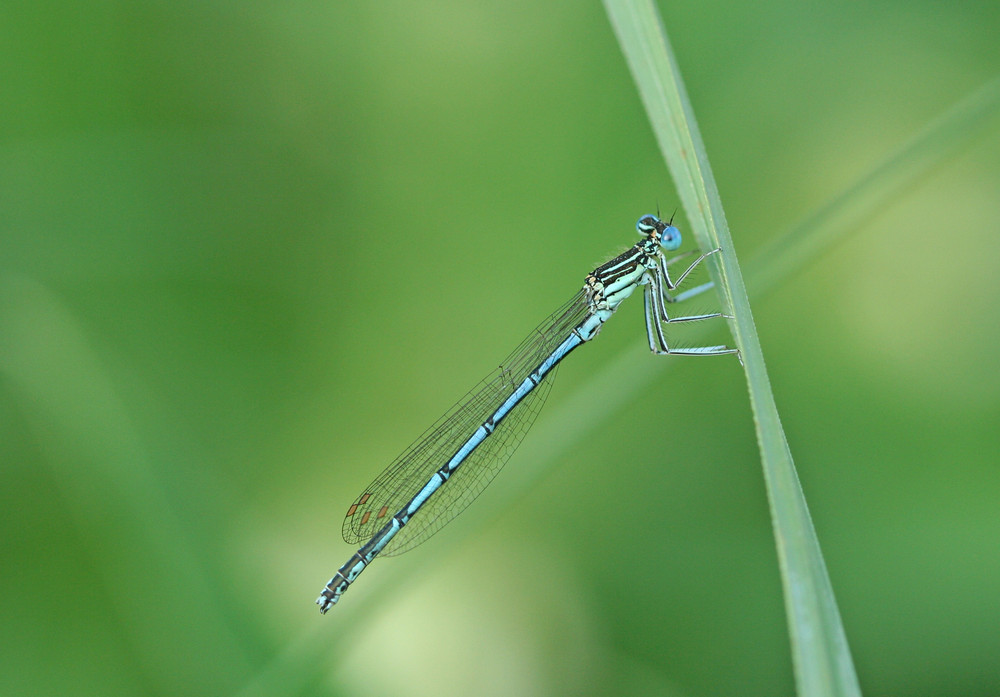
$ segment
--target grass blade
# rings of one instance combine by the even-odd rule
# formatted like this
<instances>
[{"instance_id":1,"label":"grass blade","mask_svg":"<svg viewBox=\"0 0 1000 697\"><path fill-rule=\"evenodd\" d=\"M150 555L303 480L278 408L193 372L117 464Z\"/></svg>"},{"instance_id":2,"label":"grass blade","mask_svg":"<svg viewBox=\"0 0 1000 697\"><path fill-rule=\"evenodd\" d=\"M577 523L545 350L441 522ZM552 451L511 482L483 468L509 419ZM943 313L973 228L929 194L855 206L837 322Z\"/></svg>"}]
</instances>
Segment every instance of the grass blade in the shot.
<instances>
[{"instance_id":1,"label":"grass blade","mask_svg":"<svg viewBox=\"0 0 1000 697\"><path fill-rule=\"evenodd\" d=\"M816 258L853 231L860 229L877 214L886 210L900 194L934 171L938 166L955 157L985 134L995 130L1000 120L1000 78L994 78L938 116L878 164L804 219L760 249L746 266L748 284L756 299Z\"/></svg>"},{"instance_id":2,"label":"grass blade","mask_svg":"<svg viewBox=\"0 0 1000 697\"><path fill-rule=\"evenodd\" d=\"M723 248L713 275L721 292L723 304L735 317L730 326L742 354L765 477L781 573L798 691L800 695L860 695L860 690L829 578L777 411L742 278L725 217L700 135L664 30L654 4L648 0L605 0L605 5L647 111L658 142L676 184L695 237L702 249Z\"/></svg>"}]
</instances>

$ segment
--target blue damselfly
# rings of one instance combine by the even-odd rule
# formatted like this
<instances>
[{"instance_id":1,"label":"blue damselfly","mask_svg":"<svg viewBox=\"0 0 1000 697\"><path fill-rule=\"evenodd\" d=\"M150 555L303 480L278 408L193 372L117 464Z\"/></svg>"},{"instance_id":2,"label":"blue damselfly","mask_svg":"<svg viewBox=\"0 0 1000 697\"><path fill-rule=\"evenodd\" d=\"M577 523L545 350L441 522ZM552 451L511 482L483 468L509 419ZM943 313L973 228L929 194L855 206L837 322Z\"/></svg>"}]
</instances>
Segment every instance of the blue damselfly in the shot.
<instances>
[{"instance_id":1,"label":"blue damselfly","mask_svg":"<svg viewBox=\"0 0 1000 697\"><path fill-rule=\"evenodd\" d=\"M708 287L710 283L677 296L670 295L702 261L720 249L701 254L673 281L668 270L672 264L695 253L686 254L667 260L662 252L677 250L682 242L679 229L655 216L646 214L635 225L642 239L627 251L594 270L586 278L582 289L533 331L494 372L474 388L379 475L350 506L341 531L346 542L363 545L333 577L316 600L324 614L377 555L389 556L404 553L429 538L467 507L500 471L533 423L549 391L557 364L574 349L595 337L623 300L644 285L645 318L649 347L655 355L715 355L737 353L737 349L715 346L677 349L668 346L662 325L721 317L721 312L668 318L665 307Z\"/></svg>"}]
</instances>

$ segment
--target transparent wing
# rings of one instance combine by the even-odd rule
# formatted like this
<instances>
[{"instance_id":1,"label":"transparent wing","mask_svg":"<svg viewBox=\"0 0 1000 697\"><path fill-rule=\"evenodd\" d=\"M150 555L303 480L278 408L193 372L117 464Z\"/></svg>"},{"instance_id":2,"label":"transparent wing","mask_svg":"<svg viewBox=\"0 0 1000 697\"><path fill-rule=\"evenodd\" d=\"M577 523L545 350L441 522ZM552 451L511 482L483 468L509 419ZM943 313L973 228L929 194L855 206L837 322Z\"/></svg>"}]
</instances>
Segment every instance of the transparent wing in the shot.
<instances>
[{"instance_id":1,"label":"transparent wing","mask_svg":"<svg viewBox=\"0 0 1000 697\"><path fill-rule=\"evenodd\" d=\"M544 404L551 387L551 380L555 374L555 368L546 377L491 434L462 464L401 531L396 535L383 552L384 556L393 556L410 550L435 534L469 505L496 476L518 447Z\"/></svg>"},{"instance_id":2,"label":"transparent wing","mask_svg":"<svg viewBox=\"0 0 1000 697\"><path fill-rule=\"evenodd\" d=\"M385 469L361 494L349 508L342 529L344 540L355 545L366 542L417 494L436 471L442 467L542 361L552 353L590 312L586 295L581 291L536 328L508 357L495 372L478 384ZM511 456L534 421L550 390L554 370L509 413L493 432L462 464L397 535L381 554L389 556L410 550L434 534L467 507L492 480Z\"/></svg>"}]
</instances>

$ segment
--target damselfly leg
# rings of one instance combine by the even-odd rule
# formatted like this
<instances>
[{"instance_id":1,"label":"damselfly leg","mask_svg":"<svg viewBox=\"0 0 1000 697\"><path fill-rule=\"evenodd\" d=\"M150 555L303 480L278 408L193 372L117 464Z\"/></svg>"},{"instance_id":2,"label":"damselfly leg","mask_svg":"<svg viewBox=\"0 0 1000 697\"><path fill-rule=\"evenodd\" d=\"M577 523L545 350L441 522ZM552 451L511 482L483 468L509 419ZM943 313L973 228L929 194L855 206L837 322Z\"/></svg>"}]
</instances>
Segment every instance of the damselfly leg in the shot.
<instances>
[{"instance_id":1,"label":"damselfly leg","mask_svg":"<svg viewBox=\"0 0 1000 697\"><path fill-rule=\"evenodd\" d=\"M668 291L678 288L688 276L702 261L721 250L717 248L709 252L701 254L674 281L670 278L668 267L674 264L680 258L690 256L693 252L667 260L661 256L655 273L650 274L644 293L646 326L650 350L657 355L722 355L738 353L738 349L721 345L701 347L672 348L668 345L661 323L677 323L698 321L722 317L732 318L720 312L674 317L669 317L666 312L666 305L690 298L712 287L711 283L703 284L677 296L671 296Z\"/></svg>"}]
</instances>

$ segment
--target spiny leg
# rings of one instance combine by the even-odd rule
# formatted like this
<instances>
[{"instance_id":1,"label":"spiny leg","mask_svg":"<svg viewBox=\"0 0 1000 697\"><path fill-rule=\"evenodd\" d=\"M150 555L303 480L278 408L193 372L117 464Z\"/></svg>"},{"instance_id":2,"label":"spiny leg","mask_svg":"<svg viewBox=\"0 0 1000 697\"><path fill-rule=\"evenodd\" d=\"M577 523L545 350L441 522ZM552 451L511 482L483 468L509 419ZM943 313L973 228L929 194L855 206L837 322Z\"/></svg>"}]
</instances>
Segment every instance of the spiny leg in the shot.
<instances>
[{"instance_id":1,"label":"spiny leg","mask_svg":"<svg viewBox=\"0 0 1000 697\"><path fill-rule=\"evenodd\" d=\"M664 303L680 303L714 288L714 282L709 281L689 289L676 295L671 296L665 292L660 292Z\"/></svg>"},{"instance_id":2,"label":"spiny leg","mask_svg":"<svg viewBox=\"0 0 1000 697\"><path fill-rule=\"evenodd\" d=\"M732 319L732 316L720 312L691 316L672 318L668 317L665 310L667 304L683 302L714 287L714 283L710 281L673 296L667 292L665 288L678 288L687 275L702 261L709 256L722 250L717 248L709 253L703 254L688 267L675 282L670 280L667 268L677 261L697 253L697 251L688 252L670 259L665 259L661 256L659 260L659 271L661 275L659 286L660 303L662 311L661 321L669 323L674 322L692 321L720 317Z\"/></svg>"},{"instance_id":3,"label":"spiny leg","mask_svg":"<svg viewBox=\"0 0 1000 697\"><path fill-rule=\"evenodd\" d=\"M680 349L672 349L668 346L660 322L656 319L662 311L659 295L659 290L651 284L644 289L645 318L650 349L655 355L686 355L693 356L739 354L738 349L727 347L723 345L704 347L692 347Z\"/></svg>"},{"instance_id":4,"label":"spiny leg","mask_svg":"<svg viewBox=\"0 0 1000 697\"><path fill-rule=\"evenodd\" d=\"M667 291L676 289L694 269L707 257L720 251L720 247L709 252L701 254L695 261L690 264L684 272L674 281L670 278L668 267L677 260L689 256L695 252L686 253L667 261L661 254L659 260L659 271L664 281L665 290L662 290L664 300L669 303L677 302L678 298L672 297ZM689 293L684 298L691 297L696 293ZM700 290L697 292L704 292Z\"/></svg>"},{"instance_id":5,"label":"spiny leg","mask_svg":"<svg viewBox=\"0 0 1000 697\"><path fill-rule=\"evenodd\" d=\"M664 282L656 272L649 275L649 285L655 288L655 292L660 299L658 306L658 316L660 321L666 323L672 323L696 321L721 317L731 319L731 316L719 312L677 317L672 318L667 315L665 309L667 302L676 301L676 299L668 300L663 290Z\"/></svg>"},{"instance_id":6,"label":"spiny leg","mask_svg":"<svg viewBox=\"0 0 1000 697\"><path fill-rule=\"evenodd\" d=\"M667 267L671 266L682 260L690 257L696 254L700 254L699 250L695 249L677 255L664 260Z\"/></svg>"}]
</instances>

